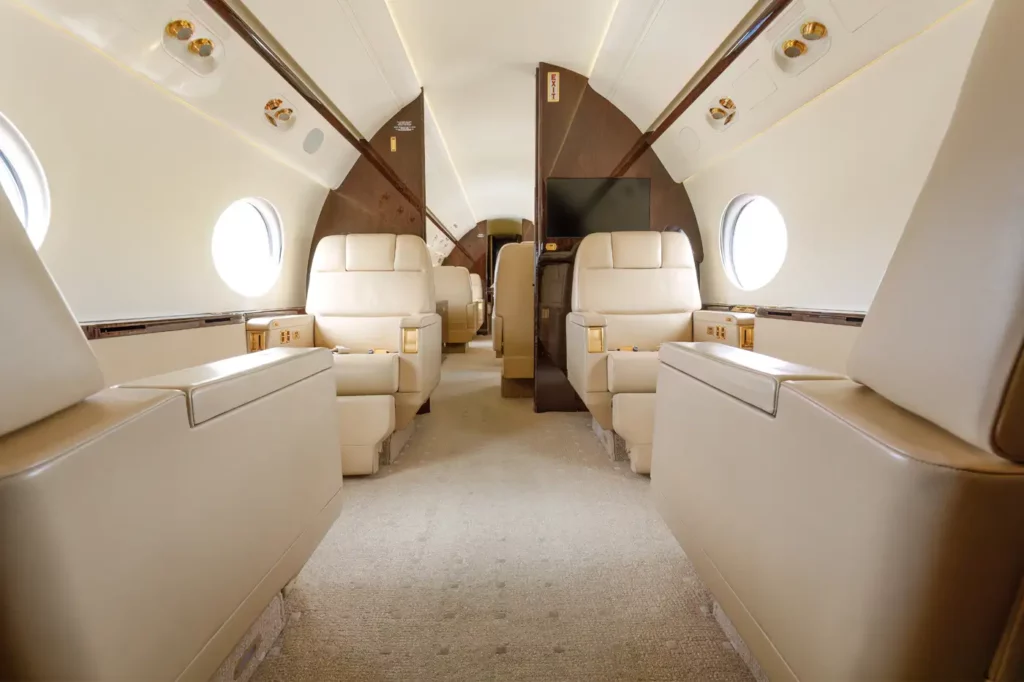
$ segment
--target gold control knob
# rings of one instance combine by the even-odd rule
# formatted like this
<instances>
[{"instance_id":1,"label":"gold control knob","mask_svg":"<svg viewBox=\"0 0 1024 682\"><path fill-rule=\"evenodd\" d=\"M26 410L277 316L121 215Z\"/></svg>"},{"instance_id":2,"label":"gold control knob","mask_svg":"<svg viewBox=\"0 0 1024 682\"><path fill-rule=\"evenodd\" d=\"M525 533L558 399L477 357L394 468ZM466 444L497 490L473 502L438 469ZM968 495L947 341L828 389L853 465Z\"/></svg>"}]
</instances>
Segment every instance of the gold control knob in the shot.
<instances>
[{"instance_id":1,"label":"gold control knob","mask_svg":"<svg viewBox=\"0 0 1024 682\"><path fill-rule=\"evenodd\" d=\"M807 52L807 46L803 41L792 39L785 42L782 47L785 56L792 59L797 58L803 55Z\"/></svg>"},{"instance_id":2,"label":"gold control knob","mask_svg":"<svg viewBox=\"0 0 1024 682\"><path fill-rule=\"evenodd\" d=\"M808 21L801 28L801 35L805 40L812 41L823 39L828 35L827 27L822 23L814 21Z\"/></svg>"},{"instance_id":3,"label":"gold control knob","mask_svg":"<svg viewBox=\"0 0 1024 682\"><path fill-rule=\"evenodd\" d=\"M167 34L181 41L189 40L194 33L194 26L189 20L180 19L168 23L165 28Z\"/></svg>"},{"instance_id":4,"label":"gold control knob","mask_svg":"<svg viewBox=\"0 0 1024 682\"><path fill-rule=\"evenodd\" d=\"M190 42L188 47L190 52L204 58L211 56L214 50L214 43L210 40L206 38L199 38Z\"/></svg>"}]
</instances>

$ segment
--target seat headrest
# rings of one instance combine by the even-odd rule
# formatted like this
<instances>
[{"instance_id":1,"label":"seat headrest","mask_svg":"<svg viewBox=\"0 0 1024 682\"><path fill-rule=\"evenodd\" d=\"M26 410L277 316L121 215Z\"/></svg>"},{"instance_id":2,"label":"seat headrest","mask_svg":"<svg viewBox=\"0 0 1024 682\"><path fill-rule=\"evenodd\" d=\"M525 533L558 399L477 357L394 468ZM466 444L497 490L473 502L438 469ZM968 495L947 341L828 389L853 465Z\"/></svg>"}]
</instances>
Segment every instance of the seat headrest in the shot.
<instances>
[{"instance_id":1,"label":"seat headrest","mask_svg":"<svg viewBox=\"0 0 1024 682\"><path fill-rule=\"evenodd\" d=\"M5 325L0 363L0 437L58 412L105 388L102 372L76 320L42 262L4 193L0 191L0 316L13 323Z\"/></svg>"},{"instance_id":2,"label":"seat headrest","mask_svg":"<svg viewBox=\"0 0 1024 682\"><path fill-rule=\"evenodd\" d=\"M423 253L423 240L414 235L376 234L352 234L326 236L318 243L311 267L311 271L322 272L430 271L431 266L429 252Z\"/></svg>"},{"instance_id":3,"label":"seat headrest","mask_svg":"<svg viewBox=\"0 0 1024 682\"><path fill-rule=\"evenodd\" d=\"M318 242L312 260L307 295L306 312L315 316L370 317L403 316L435 312L435 300L431 258L423 238L413 235L375 234L329 235Z\"/></svg>"},{"instance_id":4,"label":"seat headrest","mask_svg":"<svg viewBox=\"0 0 1024 682\"><path fill-rule=\"evenodd\" d=\"M483 300L483 285L481 276L476 273L470 273L470 279L472 296L474 301L478 301Z\"/></svg>"},{"instance_id":5,"label":"seat headrest","mask_svg":"<svg viewBox=\"0 0 1024 682\"><path fill-rule=\"evenodd\" d=\"M694 257L688 238L681 232L634 231L590 234L583 239L576 252L573 276L573 311L612 314L648 314L690 312L701 308Z\"/></svg>"},{"instance_id":6,"label":"seat headrest","mask_svg":"<svg viewBox=\"0 0 1024 682\"><path fill-rule=\"evenodd\" d=\"M468 304L473 301L470 273L467 268L459 266L438 266L433 269L435 296L436 300L447 300L451 306Z\"/></svg>"},{"instance_id":7,"label":"seat headrest","mask_svg":"<svg viewBox=\"0 0 1024 682\"><path fill-rule=\"evenodd\" d=\"M979 41L949 129L877 293L848 363L851 377L894 402L981 449L1024 463L1024 190L1024 128L1014 116L994 116L990 104L991 92L1000 91L1002 111L1024 111L1024 89L1004 87L1007 65L1024 63L1024 43L1018 34L1024 22L1024 1L996 0Z\"/></svg>"}]
</instances>

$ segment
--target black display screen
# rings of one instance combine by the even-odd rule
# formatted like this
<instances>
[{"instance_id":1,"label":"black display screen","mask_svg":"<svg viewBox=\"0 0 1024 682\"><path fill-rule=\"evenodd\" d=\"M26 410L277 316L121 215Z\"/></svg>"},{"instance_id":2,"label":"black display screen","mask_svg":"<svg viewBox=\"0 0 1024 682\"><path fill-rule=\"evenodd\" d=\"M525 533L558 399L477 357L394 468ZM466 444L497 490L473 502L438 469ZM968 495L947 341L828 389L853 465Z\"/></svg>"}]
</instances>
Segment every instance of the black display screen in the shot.
<instances>
[{"instance_id":1,"label":"black display screen","mask_svg":"<svg viewBox=\"0 0 1024 682\"><path fill-rule=\"evenodd\" d=\"M549 178L546 185L547 195L546 208L547 238L583 237L591 233L650 229L650 178Z\"/></svg>"}]
</instances>

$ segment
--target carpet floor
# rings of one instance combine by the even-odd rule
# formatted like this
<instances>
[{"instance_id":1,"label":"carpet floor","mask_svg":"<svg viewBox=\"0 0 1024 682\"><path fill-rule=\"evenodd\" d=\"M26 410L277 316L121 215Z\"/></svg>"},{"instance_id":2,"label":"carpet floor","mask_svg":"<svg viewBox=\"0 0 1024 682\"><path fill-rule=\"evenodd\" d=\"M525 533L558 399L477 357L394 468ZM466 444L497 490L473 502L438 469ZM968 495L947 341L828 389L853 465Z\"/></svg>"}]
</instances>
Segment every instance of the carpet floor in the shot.
<instances>
[{"instance_id":1,"label":"carpet floor","mask_svg":"<svg viewBox=\"0 0 1024 682\"><path fill-rule=\"evenodd\" d=\"M301 573L286 600L288 625L256 672L253 681L451 681L751 680L749 673L713 618L710 596L653 507L647 478L631 474L627 463L612 463L600 447L585 414L533 414L531 400L499 397L500 364L487 343L477 341L462 355L447 356L430 415L419 417L417 429L398 462L372 477L345 479L343 513Z\"/></svg>"}]
</instances>

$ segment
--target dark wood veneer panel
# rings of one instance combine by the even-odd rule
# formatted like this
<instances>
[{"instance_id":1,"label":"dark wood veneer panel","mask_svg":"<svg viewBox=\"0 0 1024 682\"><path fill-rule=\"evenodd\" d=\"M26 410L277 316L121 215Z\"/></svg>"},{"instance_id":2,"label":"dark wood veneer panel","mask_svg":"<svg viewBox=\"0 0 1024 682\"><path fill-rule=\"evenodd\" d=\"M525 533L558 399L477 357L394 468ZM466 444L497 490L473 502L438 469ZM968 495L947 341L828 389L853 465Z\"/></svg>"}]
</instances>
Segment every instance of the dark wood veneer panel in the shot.
<instances>
[{"instance_id":1,"label":"dark wood veneer panel","mask_svg":"<svg viewBox=\"0 0 1024 682\"><path fill-rule=\"evenodd\" d=\"M426 238L426 215L403 197L382 174L361 156L338 188L328 194L316 226L310 250L310 261L320 238L337 234L378 233L412 234ZM422 94L403 108L375 133L369 143L385 159L395 172L421 200L425 199L424 103ZM399 129L398 122L410 122L412 130ZM396 137L396 151L391 151L391 137Z\"/></svg>"}]
</instances>

